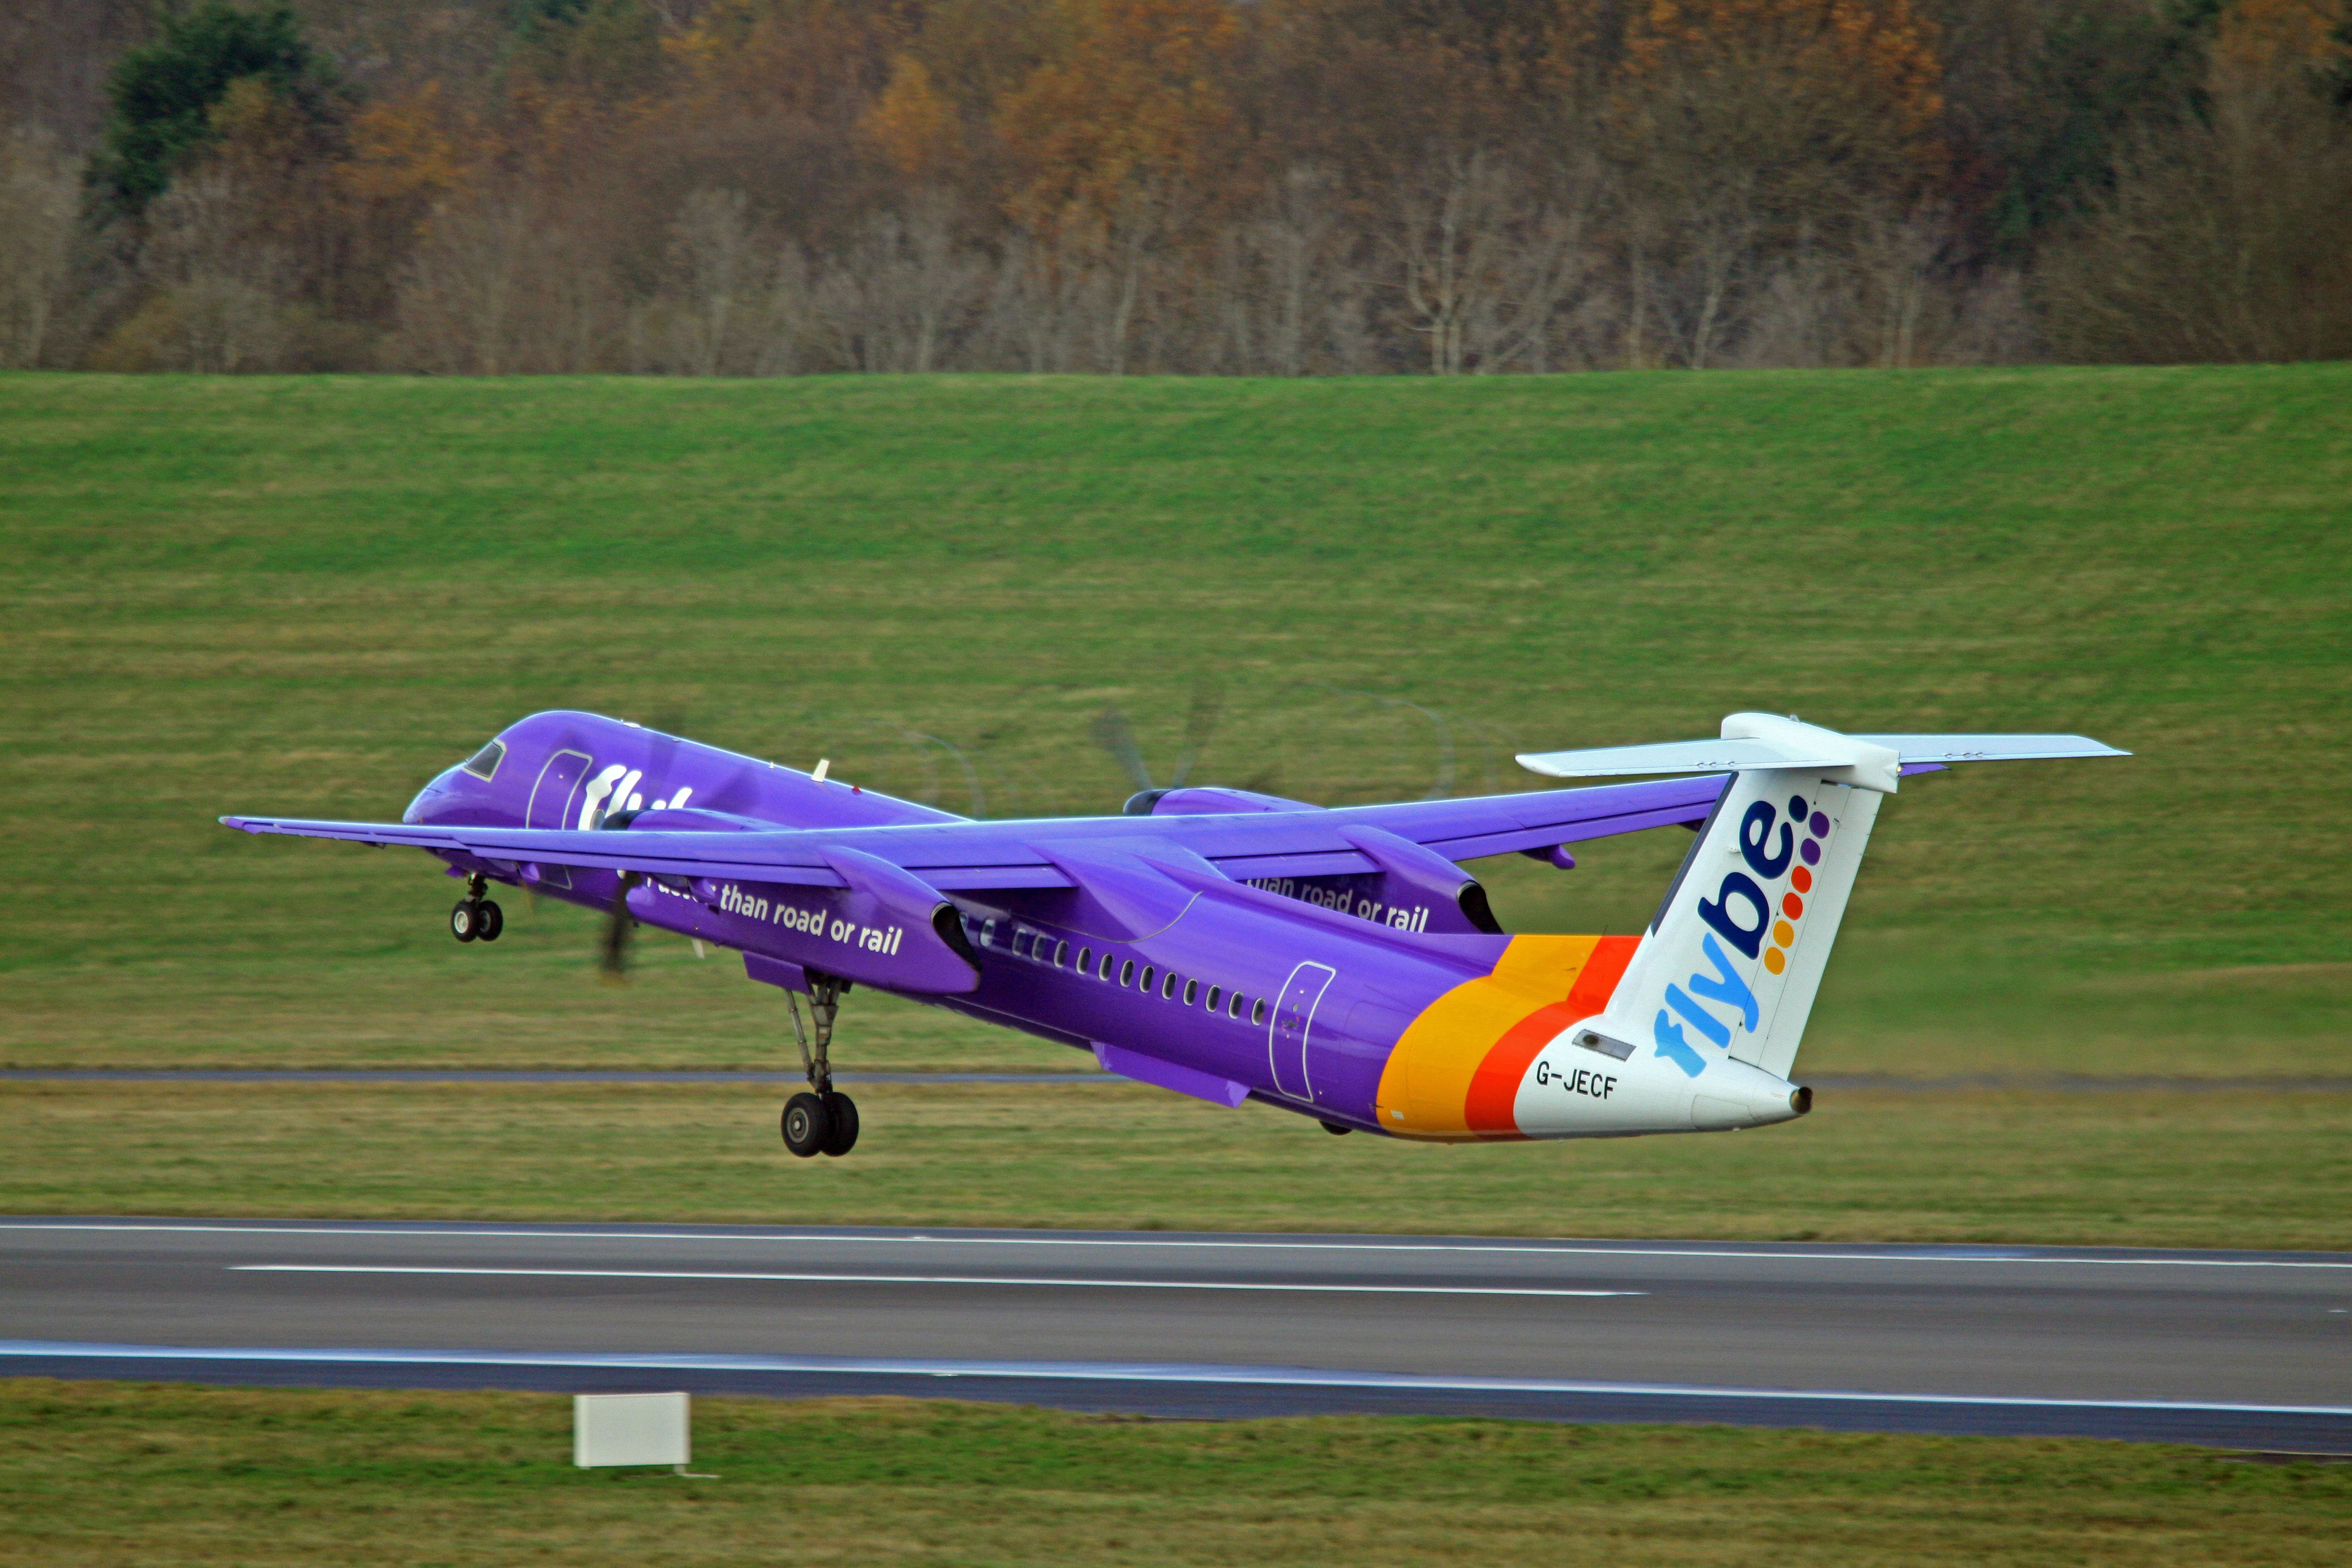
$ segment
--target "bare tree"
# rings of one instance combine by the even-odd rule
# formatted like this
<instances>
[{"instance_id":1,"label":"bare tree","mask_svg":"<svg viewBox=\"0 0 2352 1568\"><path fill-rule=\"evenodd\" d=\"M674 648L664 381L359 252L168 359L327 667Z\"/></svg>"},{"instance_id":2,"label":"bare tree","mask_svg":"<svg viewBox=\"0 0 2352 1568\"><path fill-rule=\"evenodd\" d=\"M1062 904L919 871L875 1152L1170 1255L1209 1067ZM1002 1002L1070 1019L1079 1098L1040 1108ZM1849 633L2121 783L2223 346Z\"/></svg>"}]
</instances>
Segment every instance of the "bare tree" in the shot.
<instances>
[{"instance_id":1,"label":"bare tree","mask_svg":"<svg viewBox=\"0 0 2352 1568\"><path fill-rule=\"evenodd\" d=\"M47 135L18 129L0 135L0 368L31 368L42 363L58 296L65 286L74 235L80 161L66 156Z\"/></svg>"},{"instance_id":2,"label":"bare tree","mask_svg":"<svg viewBox=\"0 0 2352 1568\"><path fill-rule=\"evenodd\" d=\"M814 308L843 365L861 371L927 373L940 368L960 342L987 272L982 260L958 244L955 204L944 193L929 193L908 204L906 211L877 214L840 261L824 272L815 286Z\"/></svg>"},{"instance_id":3,"label":"bare tree","mask_svg":"<svg viewBox=\"0 0 2352 1568\"><path fill-rule=\"evenodd\" d=\"M1066 236L1049 240L1025 231L1015 231L1003 246L982 331L983 352L994 363L1036 374L1095 370L1103 335L1100 324L1116 317L1119 290L1116 274L1099 261L1096 247L1071 242Z\"/></svg>"},{"instance_id":4,"label":"bare tree","mask_svg":"<svg viewBox=\"0 0 2352 1568\"><path fill-rule=\"evenodd\" d=\"M620 368L627 333L610 251L612 226L590 212L565 211L543 185L517 180L446 203L435 211L398 289L396 357L400 363L454 374L561 374Z\"/></svg>"},{"instance_id":5,"label":"bare tree","mask_svg":"<svg viewBox=\"0 0 2352 1568\"><path fill-rule=\"evenodd\" d=\"M2093 361L2277 361L2335 358L2352 353L2352 121L2321 98L2301 59L2240 61L2223 58L2211 74L2207 114L2173 128L2144 132L2117 162L2115 190L2043 263L2039 293L2047 331L2063 357Z\"/></svg>"},{"instance_id":6,"label":"bare tree","mask_svg":"<svg viewBox=\"0 0 2352 1568\"><path fill-rule=\"evenodd\" d=\"M1595 270L1595 256L1585 241L1587 207L1577 190L1566 207L1538 207L1520 222L1505 227L1494 258L1493 287L1475 294L1464 321L1463 342L1472 366L1482 374L1514 364L1537 374L1554 368L1551 349L1565 310L1590 300Z\"/></svg>"},{"instance_id":7,"label":"bare tree","mask_svg":"<svg viewBox=\"0 0 2352 1568\"><path fill-rule=\"evenodd\" d=\"M529 284L526 261L538 217L527 195L477 195L446 205L435 212L396 295L404 358L416 367L448 374L498 374L516 368L516 320L523 309L522 296Z\"/></svg>"},{"instance_id":8,"label":"bare tree","mask_svg":"<svg viewBox=\"0 0 2352 1568\"><path fill-rule=\"evenodd\" d=\"M1428 340L1430 372L1440 376L1462 374L1465 357L1463 326L1488 269L1498 221L1502 178L1483 149L1466 154L1440 155L1400 183L1393 235L1409 329Z\"/></svg>"},{"instance_id":9,"label":"bare tree","mask_svg":"<svg viewBox=\"0 0 2352 1568\"><path fill-rule=\"evenodd\" d=\"M1743 291L1758 269L1764 217L1753 171L1737 166L1703 167L1693 163L1658 170L1673 239L1660 257L1659 289L1653 298L1682 364L1704 370L1739 324Z\"/></svg>"},{"instance_id":10,"label":"bare tree","mask_svg":"<svg viewBox=\"0 0 2352 1568\"><path fill-rule=\"evenodd\" d=\"M1866 363L1902 368L1922 363L1929 337L1949 312L1939 283L1954 237L1948 207L1921 203L1898 219L1882 205L1873 205L1858 226L1851 264L1867 315L1867 342L1860 345Z\"/></svg>"},{"instance_id":11,"label":"bare tree","mask_svg":"<svg viewBox=\"0 0 2352 1568\"><path fill-rule=\"evenodd\" d=\"M1586 280L1591 270L1580 207L1566 210L1540 200L1517 171L1486 150L1434 155L1400 183L1391 233L1409 329L1429 341L1431 373L1442 375L1492 372L1518 360L1530 369L1545 368L1548 336L1556 314Z\"/></svg>"},{"instance_id":12,"label":"bare tree","mask_svg":"<svg viewBox=\"0 0 2352 1568\"><path fill-rule=\"evenodd\" d=\"M1808 243L1779 260L1753 293L1746 310L1747 328L1731 360L1745 367L1808 368L1846 364L1853 328L1854 304L1852 271Z\"/></svg>"},{"instance_id":13,"label":"bare tree","mask_svg":"<svg viewBox=\"0 0 2352 1568\"><path fill-rule=\"evenodd\" d=\"M1941 362L1966 364L1999 364L2028 363L2043 355L2026 295L2023 272L2014 267L1990 267L1958 285L1950 335L1938 352Z\"/></svg>"},{"instance_id":14,"label":"bare tree","mask_svg":"<svg viewBox=\"0 0 2352 1568\"><path fill-rule=\"evenodd\" d=\"M740 330L746 299L758 286L759 254L746 216L748 201L740 191L700 190L688 195L673 226L672 250L684 297L673 328L682 352L679 356L689 374L711 377L720 374L735 332Z\"/></svg>"},{"instance_id":15,"label":"bare tree","mask_svg":"<svg viewBox=\"0 0 2352 1568\"><path fill-rule=\"evenodd\" d=\"M146 297L132 314L115 328L95 358L101 368L232 374L293 369L299 343L286 300L294 268L280 248L256 237L248 203L236 180L216 167L183 175L148 207L137 275Z\"/></svg>"},{"instance_id":16,"label":"bare tree","mask_svg":"<svg viewBox=\"0 0 2352 1568\"><path fill-rule=\"evenodd\" d=\"M1221 235L1202 310L1205 329L1200 369L1247 374L1301 375L1347 357L1336 352L1337 338L1353 335L1341 324L1361 316L1362 281L1348 265L1351 235L1342 220L1334 173L1316 165L1296 163L1282 173L1259 215Z\"/></svg>"}]
</instances>

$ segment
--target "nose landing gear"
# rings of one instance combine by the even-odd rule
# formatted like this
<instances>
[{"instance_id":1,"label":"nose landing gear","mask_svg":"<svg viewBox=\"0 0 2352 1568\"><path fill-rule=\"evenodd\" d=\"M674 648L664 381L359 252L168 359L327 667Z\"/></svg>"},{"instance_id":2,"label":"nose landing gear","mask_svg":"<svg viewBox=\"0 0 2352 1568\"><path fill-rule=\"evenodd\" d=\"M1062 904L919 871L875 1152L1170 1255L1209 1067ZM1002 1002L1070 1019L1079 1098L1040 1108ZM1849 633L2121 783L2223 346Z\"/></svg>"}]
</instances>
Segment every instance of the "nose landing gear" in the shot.
<instances>
[{"instance_id":1,"label":"nose landing gear","mask_svg":"<svg viewBox=\"0 0 2352 1568\"><path fill-rule=\"evenodd\" d=\"M808 975L811 1018L815 1037L814 1048L801 1017L797 994L788 989L786 996L811 1090L793 1095L783 1109L780 1131L787 1150L797 1157L847 1154L856 1142L860 1122L855 1101L832 1089L828 1049L841 994L847 983L812 973Z\"/></svg>"},{"instance_id":2,"label":"nose landing gear","mask_svg":"<svg viewBox=\"0 0 2352 1568\"><path fill-rule=\"evenodd\" d=\"M502 911L498 904L486 899L487 879L478 873L467 877L467 895L452 908L449 919L450 932L459 942L492 942L498 939L503 928Z\"/></svg>"}]
</instances>

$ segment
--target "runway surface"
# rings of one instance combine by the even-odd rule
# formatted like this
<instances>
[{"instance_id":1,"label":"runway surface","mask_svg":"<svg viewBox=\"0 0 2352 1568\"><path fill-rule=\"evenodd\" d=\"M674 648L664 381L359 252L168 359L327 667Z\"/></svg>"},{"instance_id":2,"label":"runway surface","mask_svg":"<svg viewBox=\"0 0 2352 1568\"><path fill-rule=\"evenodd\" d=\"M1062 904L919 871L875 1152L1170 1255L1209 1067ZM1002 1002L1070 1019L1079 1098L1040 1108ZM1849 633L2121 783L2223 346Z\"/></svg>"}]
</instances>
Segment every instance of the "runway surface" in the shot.
<instances>
[{"instance_id":1,"label":"runway surface","mask_svg":"<svg viewBox=\"0 0 2352 1568\"><path fill-rule=\"evenodd\" d=\"M1485 1238L25 1218L0 1221L0 1373L338 1385L943 1394L1194 1416L1366 1411L2150 1437L2301 1452L2352 1452L2352 1255L1488 1240Z\"/></svg>"}]
</instances>

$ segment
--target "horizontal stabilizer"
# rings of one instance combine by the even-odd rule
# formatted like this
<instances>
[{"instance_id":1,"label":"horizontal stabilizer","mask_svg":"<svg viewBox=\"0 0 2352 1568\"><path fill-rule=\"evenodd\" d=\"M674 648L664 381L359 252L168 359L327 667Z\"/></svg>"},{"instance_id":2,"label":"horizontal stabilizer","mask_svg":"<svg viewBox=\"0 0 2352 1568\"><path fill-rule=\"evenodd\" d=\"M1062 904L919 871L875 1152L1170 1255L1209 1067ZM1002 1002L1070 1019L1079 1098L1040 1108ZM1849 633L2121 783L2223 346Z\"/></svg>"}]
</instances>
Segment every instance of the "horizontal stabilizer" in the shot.
<instances>
[{"instance_id":1,"label":"horizontal stabilizer","mask_svg":"<svg viewBox=\"0 0 2352 1568\"><path fill-rule=\"evenodd\" d=\"M1902 763L1950 763L1978 761L2048 760L2130 755L2130 753L2082 735L2043 734L1857 734L1853 739L1897 751Z\"/></svg>"},{"instance_id":2,"label":"horizontal stabilizer","mask_svg":"<svg viewBox=\"0 0 2352 1568\"><path fill-rule=\"evenodd\" d=\"M1739 712L1725 719L1721 738L1520 755L1516 760L1534 773L1562 778L1689 773L1740 773L1761 770L1830 769L1834 781L1891 793L1901 772L1968 762L2103 757L2130 754L2084 736L2051 734L1845 734L1773 715Z\"/></svg>"},{"instance_id":3,"label":"horizontal stabilizer","mask_svg":"<svg viewBox=\"0 0 2352 1568\"><path fill-rule=\"evenodd\" d=\"M1549 776L1565 778L1680 773L1723 773L1759 769L1843 765L1845 758L1818 754L1820 748L1784 748L1759 740L1716 740L1677 742L1543 753L1520 754L1515 759L1526 769Z\"/></svg>"}]
</instances>

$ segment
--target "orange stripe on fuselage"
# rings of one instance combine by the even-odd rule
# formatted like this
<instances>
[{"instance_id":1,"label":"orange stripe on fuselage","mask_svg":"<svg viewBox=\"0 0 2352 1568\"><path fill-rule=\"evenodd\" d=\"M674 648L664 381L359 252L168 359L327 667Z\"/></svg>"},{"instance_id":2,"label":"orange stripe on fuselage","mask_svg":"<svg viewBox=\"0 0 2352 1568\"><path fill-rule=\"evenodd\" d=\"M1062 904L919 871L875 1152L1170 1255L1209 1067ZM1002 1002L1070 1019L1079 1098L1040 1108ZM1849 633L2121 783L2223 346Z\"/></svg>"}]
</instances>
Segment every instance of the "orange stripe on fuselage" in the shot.
<instances>
[{"instance_id":1,"label":"orange stripe on fuselage","mask_svg":"<svg viewBox=\"0 0 2352 1568\"><path fill-rule=\"evenodd\" d=\"M1431 1005L1410 1025L1391 1054L1379 1090L1379 1120L1385 1129L1404 1136L1444 1141L1521 1138L1512 1113L1517 1090L1528 1067L1546 1044L1575 1022L1601 1011L1638 944L1638 937L1515 936L1489 975L1459 985Z\"/></svg>"}]
</instances>

